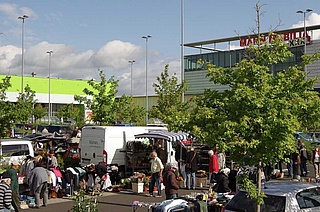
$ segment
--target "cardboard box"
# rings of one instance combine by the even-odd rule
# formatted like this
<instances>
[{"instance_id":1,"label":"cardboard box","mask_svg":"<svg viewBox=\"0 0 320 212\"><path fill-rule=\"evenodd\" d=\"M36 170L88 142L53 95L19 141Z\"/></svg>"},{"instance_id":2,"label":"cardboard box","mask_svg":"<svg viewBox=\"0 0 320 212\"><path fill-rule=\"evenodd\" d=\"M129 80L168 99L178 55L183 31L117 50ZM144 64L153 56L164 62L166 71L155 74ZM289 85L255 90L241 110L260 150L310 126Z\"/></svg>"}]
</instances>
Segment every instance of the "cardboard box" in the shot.
<instances>
[{"instance_id":1,"label":"cardboard box","mask_svg":"<svg viewBox=\"0 0 320 212\"><path fill-rule=\"evenodd\" d=\"M196 187L205 187L207 184L207 178L206 177L202 178L196 177Z\"/></svg>"},{"instance_id":2,"label":"cardboard box","mask_svg":"<svg viewBox=\"0 0 320 212\"><path fill-rule=\"evenodd\" d=\"M132 183L132 191L135 193L143 193L143 191L144 183Z\"/></svg>"}]
</instances>

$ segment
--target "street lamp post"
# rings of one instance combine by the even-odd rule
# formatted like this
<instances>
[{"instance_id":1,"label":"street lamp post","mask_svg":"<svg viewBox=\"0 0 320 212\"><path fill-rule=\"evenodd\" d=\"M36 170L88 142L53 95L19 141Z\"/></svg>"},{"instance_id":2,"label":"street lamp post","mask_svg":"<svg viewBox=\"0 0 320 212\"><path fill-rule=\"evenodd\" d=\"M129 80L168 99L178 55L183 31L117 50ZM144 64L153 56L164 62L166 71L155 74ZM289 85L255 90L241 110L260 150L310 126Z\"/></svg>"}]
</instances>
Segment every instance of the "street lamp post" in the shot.
<instances>
[{"instance_id":1,"label":"street lamp post","mask_svg":"<svg viewBox=\"0 0 320 212\"><path fill-rule=\"evenodd\" d=\"M299 10L295 13L303 14L304 21L303 19L304 27L304 53L306 56L307 50L306 52L307 41L307 37L306 22L306 13L308 13L314 10L310 9L306 9L305 11L301 10ZM307 67L305 65L305 72L307 71Z\"/></svg>"},{"instance_id":2,"label":"street lamp post","mask_svg":"<svg viewBox=\"0 0 320 212\"><path fill-rule=\"evenodd\" d=\"M48 83L48 123L50 126L51 122L51 116L52 112L51 101L51 81L50 83L51 79L51 57L53 52L52 50L50 51L45 52L49 54L49 63L48 68L49 72Z\"/></svg>"},{"instance_id":3,"label":"street lamp post","mask_svg":"<svg viewBox=\"0 0 320 212\"><path fill-rule=\"evenodd\" d=\"M22 16L20 16L17 18L22 20L22 66L21 81L21 93L25 92L24 91L24 25L25 19L26 19L30 16L24 15Z\"/></svg>"},{"instance_id":4,"label":"street lamp post","mask_svg":"<svg viewBox=\"0 0 320 212\"><path fill-rule=\"evenodd\" d=\"M130 63L131 67L131 81L130 79L131 83L131 98L133 95L133 84L132 80L133 80L132 68L133 64L135 61L136 60L129 60L131 61L127 61Z\"/></svg>"},{"instance_id":5,"label":"street lamp post","mask_svg":"<svg viewBox=\"0 0 320 212\"><path fill-rule=\"evenodd\" d=\"M148 79L147 81L148 75L148 42L149 38L153 37L149 35L146 36L142 36L142 38L146 40L146 66L145 64L146 70L146 87L145 85L146 89L146 126L148 123L148 106L149 108L148 99Z\"/></svg>"}]
</instances>

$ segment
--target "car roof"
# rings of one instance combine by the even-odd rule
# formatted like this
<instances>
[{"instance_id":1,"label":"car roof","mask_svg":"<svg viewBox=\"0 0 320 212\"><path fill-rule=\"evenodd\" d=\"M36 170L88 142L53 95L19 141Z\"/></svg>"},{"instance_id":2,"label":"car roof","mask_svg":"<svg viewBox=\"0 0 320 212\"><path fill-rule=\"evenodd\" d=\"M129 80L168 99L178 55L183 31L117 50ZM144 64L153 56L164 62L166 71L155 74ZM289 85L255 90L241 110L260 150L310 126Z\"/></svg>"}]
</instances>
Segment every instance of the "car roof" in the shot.
<instances>
[{"instance_id":1,"label":"car roof","mask_svg":"<svg viewBox=\"0 0 320 212\"><path fill-rule=\"evenodd\" d=\"M301 191L305 189L312 188L320 186L320 184L318 183L311 183L298 181L290 180L281 180L277 181L270 181L265 184L265 188L260 189L267 195L286 196L290 195L290 193L296 193Z\"/></svg>"},{"instance_id":2,"label":"car roof","mask_svg":"<svg viewBox=\"0 0 320 212\"><path fill-rule=\"evenodd\" d=\"M9 139L7 140L1 140L1 145L13 145L17 144L15 145L20 144L29 144L30 142L29 140L13 139Z\"/></svg>"}]
</instances>

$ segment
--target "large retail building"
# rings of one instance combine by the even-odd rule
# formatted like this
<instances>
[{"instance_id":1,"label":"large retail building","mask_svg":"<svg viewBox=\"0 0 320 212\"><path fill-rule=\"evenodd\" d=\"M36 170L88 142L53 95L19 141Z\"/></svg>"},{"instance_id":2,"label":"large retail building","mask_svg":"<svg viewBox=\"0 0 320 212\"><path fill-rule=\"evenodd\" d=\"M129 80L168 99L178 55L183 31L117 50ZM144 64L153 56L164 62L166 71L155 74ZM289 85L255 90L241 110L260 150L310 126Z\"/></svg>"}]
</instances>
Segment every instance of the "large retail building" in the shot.
<instances>
[{"instance_id":1,"label":"large retail building","mask_svg":"<svg viewBox=\"0 0 320 212\"><path fill-rule=\"evenodd\" d=\"M216 85L209 81L209 80L206 76L208 72L200 67L197 62L200 58L204 61L209 62L219 67L231 67L236 63L240 62L243 59L244 51L250 44L255 44L257 36L256 34L240 36L190 43L186 44L185 47L195 48L199 53L191 55L184 55L184 77L189 88L185 95L194 95L203 93L204 89L209 88L221 91L225 90L227 88L220 85ZM274 33L283 35L283 41L288 43L291 51L295 56L284 62L271 67L271 71L275 73L284 70L293 65L298 64L302 61L301 57L304 53L305 28L297 28L278 31ZM318 39L312 40L315 30L320 30L320 25L315 25L306 27L306 53L309 54L317 52L320 52L320 36ZM317 77L320 76L320 61L316 61L315 63L306 67L307 73L307 78ZM262 33L266 41L273 39L273 37L267 35L270 33ZM315 84L315 90L320 91L320 81L318 80Z\"/></svg>"}]
</instances>

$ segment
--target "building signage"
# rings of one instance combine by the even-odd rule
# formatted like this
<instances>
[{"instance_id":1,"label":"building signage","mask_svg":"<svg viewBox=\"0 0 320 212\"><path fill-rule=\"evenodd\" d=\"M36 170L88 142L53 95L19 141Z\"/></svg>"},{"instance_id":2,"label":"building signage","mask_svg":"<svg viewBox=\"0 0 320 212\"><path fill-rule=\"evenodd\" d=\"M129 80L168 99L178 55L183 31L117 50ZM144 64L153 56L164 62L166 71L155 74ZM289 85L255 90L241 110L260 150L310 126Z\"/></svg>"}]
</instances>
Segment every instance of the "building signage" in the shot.
<instances>
[{"instance_id":1,"label":"building signage","mask_svg":"<svg viewBox=\"0 0 320 212\"><path fill-rule=\"evenodd\" d=\"M288 42L290 47L296 46L303 45L305 44L304 41L305 40L304 31L298 31L294 32L289 32L282 34L281 35L283 39L283 42ZM250 38L246 38L240 39L240 46L248 46L252 44L255 45L258 43L258 39L257 37L254 37ZM270 43L277 38L277 34L273 34L275 35L266 36L262 36L260 39L261 42L268 42ZM306 39L307 43L306 43L308 46L311 42L311 39L307 31L306 33Z\"/></svg>"}]
</instances>

